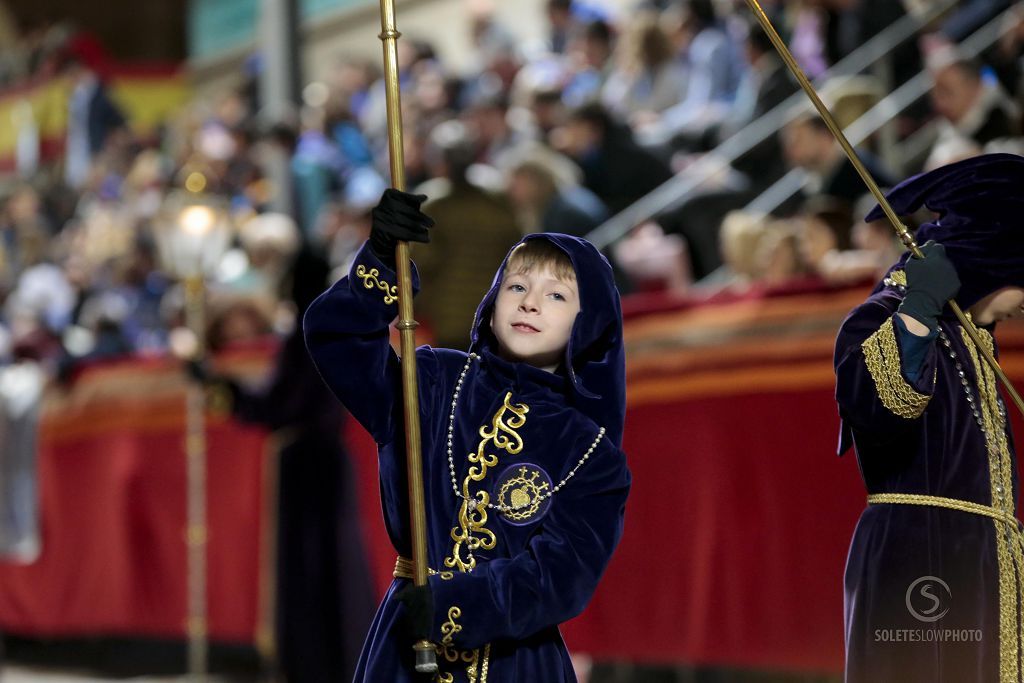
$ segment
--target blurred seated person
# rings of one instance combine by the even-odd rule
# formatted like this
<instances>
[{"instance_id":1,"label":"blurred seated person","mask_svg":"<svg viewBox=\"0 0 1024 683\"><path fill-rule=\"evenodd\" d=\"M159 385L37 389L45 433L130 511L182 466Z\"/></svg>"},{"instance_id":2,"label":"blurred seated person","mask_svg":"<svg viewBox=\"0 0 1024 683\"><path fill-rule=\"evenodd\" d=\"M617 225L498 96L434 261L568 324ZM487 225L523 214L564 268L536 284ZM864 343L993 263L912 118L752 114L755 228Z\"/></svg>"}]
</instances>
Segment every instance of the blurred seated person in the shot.
<instances>
[{"instance_id":1,"label":"blurred seated person","mask_svg":"<svg viewBox=\"0 0 1024 683\"><path fill-rule=\"evenodd\" d=\"M595 20L581 27L570 43L569 58L573 72L562 93L562 99L569 107L577 107L594 100L598 99L613 70L613 60L614 36L612 27L604 20Z\"/></svg>"},{"instance_id":2,"label":"blurred seated person","mask_svg":"<svg viewBox=\"0 0 1024 683\"><path fill-rule=\"evenodd\" d=\"M675 56L667 35L661 26L655 13L644 10L634 18L620 46L617 65L610 75L603 89L601 100L608 109L617 119L629 122L635 127L656 121L660 113L684 100L687 92L688 72L683 62Z\"/></svg>"},{"instance_id":3,"label":"blurred seated person","mask_svg":"<svg viewBox=\"0 0 1024 683\"><path fill-rule=\"evenodd\" d=\"M658 187L672 177L672 172L666 164L654 155L637 145L628 127L616 122L609 112L601 104L591 103L571 112L567 123L557 139L561 149L579 165L583 172L583 185L603 201L612 213L617 213Z\"/></svg>"},{"instance_id":4,"label":"blurred seated person","mask_svg":"<svg viewBox=\"0 0 1024 683\"><path fill-rule=\"evenodd\" d=\"M806 266L801 256L798 234L789 220L779 220L768 221L756 252L756 271L757 281L769 287L784 286L806 275Z\"/></svg>"},{"instance_id":5,"label":"blurred seated person","mask_svg":"<svg viewBox=\"0 0 1024 683\"><path fill-rule=\"evenodd\" d=\"M438 347L468 349L476 304L489 289L495 272L509 250L522 237L507 196L481 184L470 173L479 152L478 139L470 128L455 119L436 126L429 136L425 157L432 178L415 190L431 197L422 209L437 222L429 245L417 246L414 254L421 282L421 290L416 300L418 311L434 333L434 341Z\"/></svg>"},{"instance_id":6,"label":"blurred seated person","mask_svg":"<svg viewBox=\"0 0 1024 683\"><path fill-rule=\"evenodd\" d=\"M678 294L686 292L692 282L686 242L680 235L666 235L657 223L649 221L638 226L623 239L613 245L612 250L615 266L628 277L634 291L665 291Z\"/></svg>"},{"instance_id":7,"label":"blurred seated person","mask_svg":"<svg viewBox=\"0 0 1024 683\"><path fill-rule=\"evenodd\" d=\"M576 169L572 162L553 153L538 150L512 166L508 176L508 195L514 209L520 227L524 234L535 232L560 232L582 237L600 225L608 216L606 207L592 192L579 185L572 173Z\"/></svg>"},{"instance_id":8,"label":"blurred seated person","mask_svg":"<svg viewBox=\"0 0 1024 683\"><path fill-rule=\"evenodd\" d=\"M747 24L747 33L744 46L748 66L739 84L734 104L716 131L719 143L723 142L773 109L798 90L798 86L779 57L766 34L754 21ZM787 169L782 152L778 134L773 133L735 160L732 166L745 174L755 188L764 189L784 175Z\"/></svg>"},{"instance_id":9,"label":"blurred seated person","mask_svg":"<svg viewBox=\"0 0 1024 683\"><path fill-rule=\"evenodd\" d=\"M211 296L209 320L207 327L206 343L211 352L216 352L234 347L245 346L267 339L273 332L274 307L272 302L252 296L246 296L215 291Z\"/></svg>"},{"instance_id":10,"label":"blurred seated person","mask_svg":"<svg viewBox=\"0 0 1024 683\"><path fill-rule=\"evenodd\" d=\"M863 181L822 119L815 113L809 111L801 114L787 125L782 132L783 153L791 168L800 168L808 174L803 192L805 196L823 195L837 199L851 206L862 195L865 189ZM859 158L870 174L880 186L893 186L895 182L891 174L874 155L864 150L857 150Z\"/></svg>"},{"instance_id":11,"label":"blurred seated person","mask_svg":"<svg viewBox=\"0 0 1024 683\"><path fill-rule=\"evenodd\" d=\"M935 168L941 164L933 157L954 138L983 147L992 142L1020 135L1020 110L998 83L983 76L981 63L959 57L953 49L939 51L930 61L929 67L933 74L934 84L931 93L932 104L938 117L939 132L930 157L925 164L925 168ZM948 154L943 163L950 161Z\"/></svg>"},{"instance_id":12,"label":"blurred seated person","mask_svg":"<svg viewBox=\"0 0 1024 683\"><path fill-rule=\"evenodd\" d=\"M674 148L689 150L703 145L701 141L730 110L744 69L740 51L732 42L717 17L713 0L685 0L669 7L664 14L663 22L677 39L678 56L688 67L688 78L685 96L661 113L660 117L634 121L639 142L645 146L654 146L671 143Z\"/></svg>"},{"instance_id":13,"label":"blurred seated person","mask_svg":"<svg viewBox=\"0 0 1024 683\"><path fill-rule=\"evenodd\" d=\"M329 281L333 282L348 273L351 263L363 242L368 239L371 225L370 212L387 186L382 177L372 168L364 167L354 172L348 179L340 197L326 203L316 221L315 242L321 246L332 269L332 275Z\"/></svg>"},{"instance_id":14,"label":"blurred seated person","mask_svg":"<svg viewBox=\"0 0 1024 683\"><path fill-rule=\"evenodd\" d=\"M848 205L844 202L826 196L819 196L806 201L798 219L800 224L799 241L801 255L810 272L831 284L844 284L874 280L879 273L879 253L866 250L852 250L853 217ZM873 232L880 226L873 226L870 233L863 233L865 237L878 237ZM882 268L888 267L891 261L885 261ZM892 228L887 228L892 236Z\"/></svg>"},{"instance_id":15,"label":"blurred seated person","mask_svg":"<svg viewBox=\"0 0 1024 683\"><path fill-rule=\"evenodd\" d=\"M766 214L747 210L734 210L728 212L722 220L719 232L719 246L721 254L722 265L695 283L694 288L706 294L713 294L721 290L745 291L760 277L760 271L758 257L762 250L762 241L766 238L769 219Z\"/></svg>"}]
</instances>

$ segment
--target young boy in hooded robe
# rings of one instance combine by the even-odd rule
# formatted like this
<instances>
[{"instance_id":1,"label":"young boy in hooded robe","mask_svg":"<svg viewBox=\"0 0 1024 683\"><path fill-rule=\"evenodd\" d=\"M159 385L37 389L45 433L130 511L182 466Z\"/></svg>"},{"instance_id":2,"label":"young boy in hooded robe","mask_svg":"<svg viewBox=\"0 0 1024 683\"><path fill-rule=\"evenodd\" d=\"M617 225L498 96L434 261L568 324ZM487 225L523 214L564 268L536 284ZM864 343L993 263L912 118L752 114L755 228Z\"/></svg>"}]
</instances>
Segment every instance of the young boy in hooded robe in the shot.
<instances>
[{"instance_id":1,"label":"young boy in hooded robe","mask_svg":"<svg viewBox=\"0 0 1024 683\"><path fill-rule=\"evenodd\" d=\"M349 273L313 303L305 317L306 343L325 382L378 443L381 493L387 531L399 556L394 575L365 643L355 680L375 683L421 680L413 670L413 643L423 637L437 644L440 671L434 680L449 682L576 681L558 625L580 613L590 599L620 537L631 478L621 446L624 412L624 361L620 304L610 265L592 245L576 237L551 233L526 236L505 258L475 315L470 352L422 347L416 351L422 436L429 586L413 587L400 368L400 361L390 345L388 327L398 312L394 252L397 240L427 242L432 221L418 210L425 197L388 190L373 213L373 230Z\"/></svg>"}]
</instances>

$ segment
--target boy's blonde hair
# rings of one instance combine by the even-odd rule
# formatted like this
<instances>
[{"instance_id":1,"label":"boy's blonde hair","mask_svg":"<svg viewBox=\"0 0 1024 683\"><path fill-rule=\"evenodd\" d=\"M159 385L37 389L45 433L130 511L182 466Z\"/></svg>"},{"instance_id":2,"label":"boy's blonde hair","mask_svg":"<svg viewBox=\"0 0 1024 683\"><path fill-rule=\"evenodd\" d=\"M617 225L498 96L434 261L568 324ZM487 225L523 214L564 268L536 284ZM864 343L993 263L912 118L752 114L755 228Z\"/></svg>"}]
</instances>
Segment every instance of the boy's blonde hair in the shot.
<instances>
[{"instance_id":1,"label":"boy's blonde hair","mask_svg":"<svg viewBox=\"0 0 1024 683\"><path fill-rule=\"evenodd\" d=\"M576 273L571 260L565 252L547 239L531 239L521 244L514 249L508 259L505 270L505 275L526 273L531 271L535 268L549 268L557 279L568 282L575 282L577 278Z\"/></svg>"}]
</instances>

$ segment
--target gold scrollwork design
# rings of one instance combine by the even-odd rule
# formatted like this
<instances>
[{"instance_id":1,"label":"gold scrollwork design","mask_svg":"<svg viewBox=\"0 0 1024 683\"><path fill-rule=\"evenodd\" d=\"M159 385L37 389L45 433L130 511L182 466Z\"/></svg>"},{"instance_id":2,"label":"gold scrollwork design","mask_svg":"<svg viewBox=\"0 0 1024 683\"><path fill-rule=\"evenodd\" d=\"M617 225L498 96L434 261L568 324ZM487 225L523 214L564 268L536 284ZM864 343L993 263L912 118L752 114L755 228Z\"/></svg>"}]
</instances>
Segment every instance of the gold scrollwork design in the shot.
<instances>
[{"instance_id":1,"label":"gold scrollwork design","mask_svg":"<svg viewBox=\"0 0 1024 683\"><path fill-rule=\"evenodd\" d=\"M496 453L487 453L490 446L513 455L519 454L523 447L523 442L516 430L524 426L529 408L526 404L516 404L511 401L512 393L507 391L500 408L496 411L491 424L482 426L479 431L481 438L475 453L469 454L468 459L471 465L462 484L462 500L459 513L459 526L452 529L450 534L454 544L451 556L444 560L445 566L464 572L472 571L476 564L473 551L480 549L489 550L495 548L496 535L486 527L488 519L487 507L490 502L489 492L482 490L470 492L470 483L484 480L490 468L496 467L499 461Z\"/></svg>"},{"instance_id":2,"label":"gold scrollwork design","mask_svg":"<svg viewBox=\"0 0 1024 683\"><path fill-rule=\"evenodd\" d=\"M362 265L358 265L356 269L356 274L363 282L364 288L369 289L376 288L384 292L383 300L385 304L390 304L398 301L397 286L389 285L386 281L379 279L379 270L375 268L368 269Z\"/></svg>"}]
</instances>

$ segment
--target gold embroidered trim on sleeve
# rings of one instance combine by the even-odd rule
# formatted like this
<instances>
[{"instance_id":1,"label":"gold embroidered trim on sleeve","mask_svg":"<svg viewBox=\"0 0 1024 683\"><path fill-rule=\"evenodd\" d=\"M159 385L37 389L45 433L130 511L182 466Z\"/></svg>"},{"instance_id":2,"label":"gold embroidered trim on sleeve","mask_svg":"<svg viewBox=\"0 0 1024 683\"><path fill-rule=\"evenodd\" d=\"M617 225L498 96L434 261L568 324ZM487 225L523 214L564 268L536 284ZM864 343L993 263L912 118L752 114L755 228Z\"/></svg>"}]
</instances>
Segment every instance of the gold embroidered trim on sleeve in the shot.
<instances>
[{"instance_id":1,"label":"gold embroidered trim on sleeve","mask_svg":"<svg viewBox=\"0 0 1024 683\"><path fill-rule=\"evenodd\" d=\"M356 269L356 274L363 282L364 288L369 289L377 288L385 293L383 299L385 304L390 304L398 301L397 286L389 285L386 281L379 279L380 272L375 268L368 269L362 265L358 265Z\"/></svg>"},{"instance_id":2,"label":"gold embroidered trim on sleeve","mask_svg":"<svg viewBox=\"0 0 1024 683\"><path fill-rule=\"evenodd\" d=\"M897 416L909 419L919 418L929 403L930 396L918 393L904 380L901 372L902 366L892 318L891 317L861 345L866 366L874 381L879 398L884 406Z\"/></svg>"}]
</instances>

